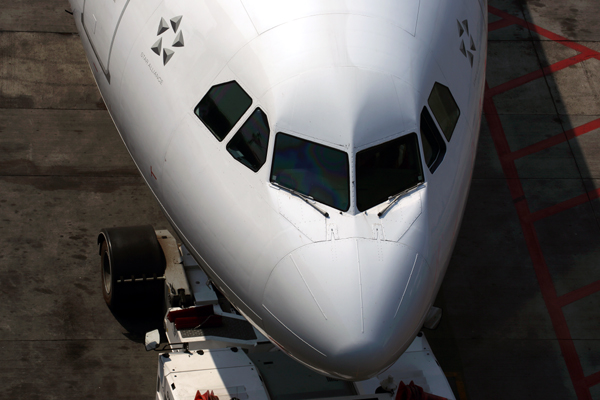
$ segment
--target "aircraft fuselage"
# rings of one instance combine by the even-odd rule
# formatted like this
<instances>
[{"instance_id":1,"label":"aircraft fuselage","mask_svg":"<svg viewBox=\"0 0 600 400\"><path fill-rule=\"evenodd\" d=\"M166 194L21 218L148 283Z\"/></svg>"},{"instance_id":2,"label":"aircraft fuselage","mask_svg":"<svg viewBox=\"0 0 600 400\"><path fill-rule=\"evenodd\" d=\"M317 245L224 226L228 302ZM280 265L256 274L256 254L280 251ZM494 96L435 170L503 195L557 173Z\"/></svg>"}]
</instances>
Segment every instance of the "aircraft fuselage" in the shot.
<instances>
[{"instance_id":1,"label":"aircraft fuselage","mask_svg":"<svg viewBox=\"0 0 600 400\"><path fill-rule=\"evenodd\" d=\"M248 320L290 356L318 371L342 379L357 380L371 378L392 364L412 342L435 298L450 259L466 203L478 140L485 73L487 26L486 0L349 1L272 1L70 0L89 64L113 120L138 169L181 239L216 285Z\"/></svg>"}]
</instances>

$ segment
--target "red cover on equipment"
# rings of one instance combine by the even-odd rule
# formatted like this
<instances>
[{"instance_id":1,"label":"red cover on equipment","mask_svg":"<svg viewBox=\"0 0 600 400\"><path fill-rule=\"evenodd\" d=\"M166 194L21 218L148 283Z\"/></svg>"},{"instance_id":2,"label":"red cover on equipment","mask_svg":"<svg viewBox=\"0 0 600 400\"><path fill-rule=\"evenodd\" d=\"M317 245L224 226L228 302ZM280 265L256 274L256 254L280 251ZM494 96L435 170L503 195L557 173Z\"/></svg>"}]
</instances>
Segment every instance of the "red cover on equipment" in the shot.
<instances>
[{"instance_id":1,"label":"red cover on equipment","mask_svg":"<svg viewBox=\"0 0 600 400\"><path fill-rule=\"evenodd\" d=\"M218 396L215 396L213 391L210 391L210 394L208 390L203 394L201 394L199 390L198 390L194 399L195 400L219 400Z\"/></svg>"},{"instance_id":2,"label":"red cover on equipment","mask_svg":"<svg viewBox=\"0 0 600 400\"><path fill-rule=\"evenodd\" d=\"M401 382L400 383L396 395L395 400L447 400L447 398L442 397L428 393L424 392L422 387L415 385L412 380L408 386Z\"/></svg>"},{"instance_id":3,"label":"red cover on equipment","mask_svg":"<svg viewBox=\"0 0 600 400\"><path fill-rule=\"evenodd\" d=\"M167 315L167 319L171 322L174 323L177 330L185 329L192 329L201 327L203 328L218 327L223 325L222 318L220 315L214 315L212 305L206 305L208 306L194 307L172 311Z\"/></svg>"},{"instance_id":4,"label":"red cover on equipment","mask_svg":"<svg viewBox=\"0 0 600 400\"><path fill-rule=\"evenodd\" d=\"M205 305L207 306L193 307L179 310L171 311L167 316L170 322L174 322L174 320L178 318L191 317L196 317L212 315L214 314L213 310L212 305Z\"/></svg>"},{"instance_id":5,"label":"red cover on equipment","mask_svg":"<svg viewBox=\"0 0 600 400\"><path fill-rule=\"evenodd\" d=\"M193 317L175 318L175 325L176 329L180 330L185 329L204 328L217 327L223 325L222 321L222 317L217 315L208 315L210 316Z\"/></svg>"}]
</instances>

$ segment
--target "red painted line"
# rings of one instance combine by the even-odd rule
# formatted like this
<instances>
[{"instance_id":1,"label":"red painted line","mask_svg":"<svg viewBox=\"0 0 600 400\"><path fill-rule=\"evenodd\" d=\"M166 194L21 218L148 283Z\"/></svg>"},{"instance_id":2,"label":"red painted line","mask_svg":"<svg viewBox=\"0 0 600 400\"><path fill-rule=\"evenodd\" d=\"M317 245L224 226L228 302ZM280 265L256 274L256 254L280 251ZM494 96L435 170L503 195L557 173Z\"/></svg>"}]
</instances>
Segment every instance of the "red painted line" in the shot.
<instances>
[{"instance_id":1,"label":"red painted line","mask_svg":"<svg viewBox=\"0 0 600 400\"><path fill-rule=\"evenodd\" d=\"M536 212L529 215L528 222L535 222L548 217L569 209L588 202L599 197L600 197L600 188L595 190L591 191L562 202L555 205Z\"/></svg>"},{"instance_id":2,"label":"red painted line","mask_svg":"<svg viewBox=\"0 0 600 400\"><path fill-rule=\"evenodd\" d=\"M600 129L600 118L589 122L578 127L572 129L565 132L565 135L569 140L582 135L596 129Z\"/></svg>"},{"instance_id":3,"label":"red painted line","mask_svg":"<svg viewBox=\"0 0 600 400\"><path fill-rule=\"evenodd\" d=\"M551 216L566 210L580 205L589 201L588 195L585 193L583 194L555 205L536 212L531 214L528 218L529 222L534 222Z\"/></svg>"},{"instance_id":4,"label":"red painted line","mask_svg":"<svg viewBox=\"0 0 600 400\"><path fill-rule=\"evenodd\" d=\"M510 149L499 117L493 102L493 96L501 92L498 87L491 90L486 84L486 92L484 104L484 111L497 152L520 220L523 233L532 261L538 282L560 346L578 400L591 400L591 395L589 387L600 383L600 372L584 377L581 362L576 351L561 305L565 302L590 292L596 287L592 284L558 299L554 285L543 255L533 222L532 217L541 215L530 213L514 163L515 157L510 157ZM600 59L600 53L551 32L489 5L489 12L500 17L504 20L521 26L582 53L576 56L558 63L525 77L517 78L521 80L521 85L539 76L540 73L551 73L559 69L591 57ZM582 131L576 128L563 134L564 140L568 140L569 136ZM584 195L585 199L589 201L591 195L598 196L596 192ZM506 84L504 89L511 86ZM538 143L534 146L540 147ZM530 146L529 150L534 149Z\"/></svg>"},{"instance_id":5,"label":"red painted line","mask_svg":"<svg viewBox=\"0 0 600 400\"><path fill-rule=\"evenodd\" d=\"M594 386L600 384L600 372L597 372L585 378L585 384L589 387Z\"/></svg>"},{"instance_id":6,"label":"red painted line","mask_svg":"<svg viewBox=\"0 0 600 400\"><path fill-rule=\"evenodd\" d=\"M553 73L583 61L595 57L591 52L585 52L565 59L539 70L527 74L520 77L491 88L489 95L494 96L523 85L532 81Z\"/></svg>"},{"instance_id":7,"label":"red painted line","mask_svg":"<svg viewBox=\"0 0 600 400\"><path fill-rule=\"evenodd\" d=\"M551 137L516 151L507 156L511 159L515 160L537 152L556 145L587 133L596 129L600 129L600 118L597 119L582 125Z\"/></svg>"},{"instance_id":8,"label":"red painted line","mask_svg":"<svg viewBox=\"0 0 600 400\"><path fill-rule=\"evenodd\" d=\"M568 293L559 297L558 300L558 306L563 307L579 300L600 291L600 280L592 283Z\"/></svg>"},{"instance_id":9,"label":"red painted line","mask_svg":"<svg viewBox=\"0 0 600 400\"><path fill-rule=\"evenodd\" d=\"M536 143L516 151L507 156L511 160L515 160L535 153L545 149L559 144L566 141L567 139L564 132L548 138Z\"/></svg>"},{"instance_id":10,"label":"red painted line","mask_svg":"<svg viewBox=\"0 0 600 400\"><path fill-rule=\"evenodd\" d=\"M511 21L506 19L501 19L503 20L496 21L488 24L488 32L490 32L509 26L514 25L514 22Z\"/></svg>"},{"instance_id":11,"label":"red painted line","mask_svg":"<svg viewBox=\"0 0 600 400\"><path fill-rule=\"evenodd\" d=\"M592 400L588 385L584 381L583 369L568 327L567 321L557 301L557 294L549 271L534 227L532 223L526 221L522 216L528 212L526 200L516 204L517 211L521 219L521 225L526 244L529 252L541 292L543 298L555 332L562 355L566 365L578 399L581 400Z\"/></svg>"},{"instance_id":12,"label":"red painted line","mask_svg":"<svg viewBox=\"0 0 600 400\"><path fill-rule=\"evenodd\" d=\"M522 187L514 161L506 156L511 153L509 146L488 85L486 84L486 92L484 100L484 112L506 179L518 215L525 240L544 301L549 315L576 394L579 400L591 400L591 394L583 373L583 369L568 327L566 319L558 302L557 294L540 245L534 225L531 221L531 214Z\"/></svg>"},{"instance_id":13,"label":"red painted line","mask_svg":"<svg viewBox=\"0 0 600 400\"><path fill-rule=\"evenodd\" d=\"M589 132L600 128L600 118L598 118L585 124L556 135L516 151L506 156L511 159L515 160L551 147Z\"/></svg>"}]
</instances>

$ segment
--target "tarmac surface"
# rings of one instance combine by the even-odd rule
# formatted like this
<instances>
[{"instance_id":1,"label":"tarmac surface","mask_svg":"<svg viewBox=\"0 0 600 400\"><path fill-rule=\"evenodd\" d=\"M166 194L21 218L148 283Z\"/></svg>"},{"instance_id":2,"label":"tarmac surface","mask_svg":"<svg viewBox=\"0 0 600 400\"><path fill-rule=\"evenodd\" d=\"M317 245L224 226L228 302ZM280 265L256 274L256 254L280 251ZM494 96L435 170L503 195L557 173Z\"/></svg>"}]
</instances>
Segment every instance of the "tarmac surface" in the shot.
<instances>
[{"instance_id":1,"label":"tarmac surface","mask_svg":"<svg viewBox=\"0 0 600 400\"><path fill-rule=\"evenodd\" d=\"M487 87L478 153L470 194L460 234L437 304L445 310L439 329L425 334L460 399L600 399L600 133L600 3L595 0L526 1L490 0ZM160 323L153 314L133 320L112 315L102 299L96 241L97 232L103 227L152 224L157 230L170 228L131 160L114 127L93 80L66 0L0 1L0 221L0 353L1 399L149 399L155 396L157 354L143 351L143 333Z\"/></svg>"}]
</instances>

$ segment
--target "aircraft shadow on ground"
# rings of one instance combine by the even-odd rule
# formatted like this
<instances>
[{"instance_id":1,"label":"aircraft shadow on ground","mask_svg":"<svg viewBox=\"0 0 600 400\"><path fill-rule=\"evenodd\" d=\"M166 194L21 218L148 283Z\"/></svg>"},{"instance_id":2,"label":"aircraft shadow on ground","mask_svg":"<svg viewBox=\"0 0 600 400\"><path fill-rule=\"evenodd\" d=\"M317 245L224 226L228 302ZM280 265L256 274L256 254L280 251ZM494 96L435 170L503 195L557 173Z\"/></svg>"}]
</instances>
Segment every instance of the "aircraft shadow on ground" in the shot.
<instances>
[{"instance_id":1,"label":"aircraft shadow on ground","mask_svg":"<svg viewBox=\"0 0 600 400\"><path fill-rule=\"evenodd\" d=\"M439 331L428 334L435 354L442 359L445 352L453 363L448 370L463 370L470 398L485 398L485 392L510 399L518 388L524 388L540 397L570 398L590 390L570 379L580 362L586 377L600 369L581 340L584 336L597 343L597 336L586 330L584 320L594 320L593 307L566 301L566 295L580 299L595 292L583 289L599 279L597 266L600 255L597 245L600 240L598 200L593 196L598 187L597 140L591 132L600 128L600 102L596 95L599 85L594 79L600 72L595 59L573 58L586 50L586 34L578 27L566 30L549 26L536 32L519 23L502 26L502 13L492 12L493 6L514 16L520 12L529 24L539 12L524 1L508 6L500 1L490 1L490 30L488 45L487 95L473 180L462 226L443 286L436 301L448 314ZM483 358L490 365L503 365L511 379L510 388L497 379L497 370L477 367ZM521 374L525 371L543 371L544 379ZM574 42L561 40L556 34L566 36ZM571 337L562 337L556 329L568 333Z\"/></svg>"}]
</instances>

